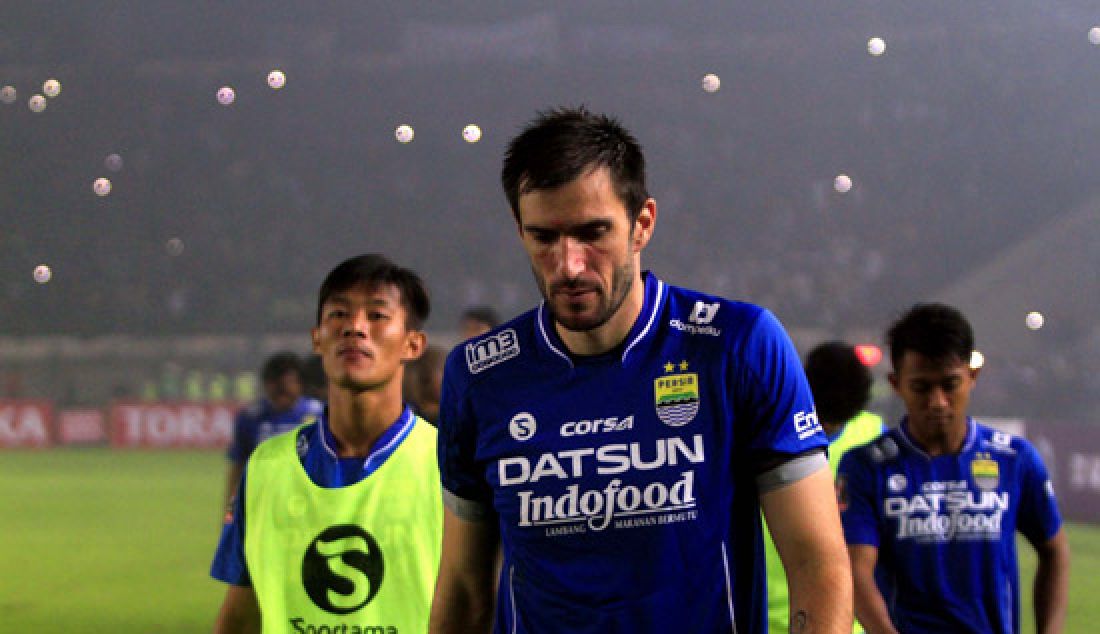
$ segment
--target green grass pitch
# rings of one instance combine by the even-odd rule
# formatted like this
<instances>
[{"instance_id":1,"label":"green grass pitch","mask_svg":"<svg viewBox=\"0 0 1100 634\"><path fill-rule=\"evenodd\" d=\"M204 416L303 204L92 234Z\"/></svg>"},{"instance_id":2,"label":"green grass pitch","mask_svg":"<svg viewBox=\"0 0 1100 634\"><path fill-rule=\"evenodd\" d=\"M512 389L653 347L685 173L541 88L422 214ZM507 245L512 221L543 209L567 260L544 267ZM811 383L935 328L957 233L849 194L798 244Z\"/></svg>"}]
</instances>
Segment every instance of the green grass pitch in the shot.
<instances>
[{"instance_id":1,"label":"green grass pitch","mask_svg":"<svg viewBox=\"0 0 1100 634\"><path fill-rule=\"evenodd\" d=\"M0 609L3 631L136 634L209 632L225 588L208 577L207 571L220 529L225 461L222 453L197 451L119 452L102 449L0 452ZM1100 543L1100 526L1068 525L1073 561L1066 633L1094 633L1100 615ZM1034 632L1030 595L1030 581L1034 573L1034 554L1021 542L1025 632Z\"/></svg>"}]
</instances>

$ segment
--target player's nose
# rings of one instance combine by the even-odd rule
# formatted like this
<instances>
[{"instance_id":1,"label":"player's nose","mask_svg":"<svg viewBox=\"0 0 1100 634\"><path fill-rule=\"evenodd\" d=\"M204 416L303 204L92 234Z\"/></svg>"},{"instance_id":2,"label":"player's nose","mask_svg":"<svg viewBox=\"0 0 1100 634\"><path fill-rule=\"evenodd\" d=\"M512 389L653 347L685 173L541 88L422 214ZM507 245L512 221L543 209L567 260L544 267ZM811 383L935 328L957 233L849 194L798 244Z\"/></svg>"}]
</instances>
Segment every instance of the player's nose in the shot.
<instances>
[{"instance_id":1,"label":"player's nose","mask_svg":"<svg viewBox=\"0 0 1100 634\"><path fill-rule=\"evenodd\" d=\"M573 279L579 276L583 272L585 267L584 257L584 248L580 241L567 236L561 240L560 249L560 266L562 274L568 279Z\"/></svg>"}]
</instances>

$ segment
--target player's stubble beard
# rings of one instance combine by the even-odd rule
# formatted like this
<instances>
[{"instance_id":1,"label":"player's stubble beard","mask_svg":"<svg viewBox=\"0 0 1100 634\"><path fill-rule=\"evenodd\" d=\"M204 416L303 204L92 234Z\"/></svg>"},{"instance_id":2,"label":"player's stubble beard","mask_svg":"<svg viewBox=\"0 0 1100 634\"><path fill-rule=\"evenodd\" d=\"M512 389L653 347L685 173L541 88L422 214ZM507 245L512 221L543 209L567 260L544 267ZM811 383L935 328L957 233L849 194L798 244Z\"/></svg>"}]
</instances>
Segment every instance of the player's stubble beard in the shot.
<instances>
[{"instance_id":1,"label":"player's stubble beard","mask_svg":"<svg viewBox=\"0 0 1100 634\"><path fill-rule=\"evenodd\" d=\"M613 271L610 296L601 288L582 283L578 284L563 282L556 285L554 289L548 289L545 279L541 278L533 266L532 271L539 289L554 320L567 330L578 332L590 331L604 325L620 309L631 289L637 273L632 259L628 258L624 263ZM584 288L596 291L599 310L591 317L572 317L560 314L555 308L553 290L560 288L577 288Z\"/></svg>"}]
</instances>

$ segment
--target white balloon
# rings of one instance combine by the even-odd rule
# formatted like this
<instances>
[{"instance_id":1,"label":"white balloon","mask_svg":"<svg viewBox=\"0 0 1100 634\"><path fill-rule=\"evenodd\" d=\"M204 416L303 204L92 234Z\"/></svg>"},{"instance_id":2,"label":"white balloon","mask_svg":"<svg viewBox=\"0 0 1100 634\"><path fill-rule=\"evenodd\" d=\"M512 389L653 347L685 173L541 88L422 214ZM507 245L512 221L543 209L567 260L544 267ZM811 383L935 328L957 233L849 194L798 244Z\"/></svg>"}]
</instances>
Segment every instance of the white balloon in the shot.
<instances>
[{"instance_id":1,"label":"white balloon","mask_svg":"<svg viewBox=\"0 0 1100 634\"><path fill-rule=\"evenodd\" d=\"M715 93L721 88L721 80L716 74L711 73L705 75L702 79L702 86L703 90L709 93Z\"/></svg>"},{"instance_id":2,"label":"white balloon","mask_svg":"<svg viewBox=\"0 0 1100 634\"><path fill-rule=\"evenodd\" d=\"M0 88L0 102L7 104L13 103L17 98L17 92L14 86L6 85Z\"/></svg>"},{"instance_id":3,"label":"white balloon","mask_svg":"<svg viewBox=\"0 0 1100 634\"><path fill-rule=\"evenodd\" d=\"M52 273L51 268L47 265L38 265L33 272L33 279L40 284L44 284L50 281L52 277Z\"/></svg>"},{"instance_id":4,"label":"white balloon","mask_svg":"<svg viewBox=\"0 0 1100 634\"><path fill-rule=\"evenodd\" d=\"M1039 311L1032 311L1027 314L1025 320L1025 324L1029 330L1038 330L1042 328L1045 322L1044 316Z\"/></svg>"},{"instance_id":5,"label":"white balloon","mask_svg":"<svg viewBox=\"0 0 1100 634\"><path fill-rule=\"evenodd\" d=\"M462 132L462 135L465 141L469 143L476 143L481 139L482 133L480 127L474 124L470 124L465 126Z\"/></svg>"},{"instance_id":6,"label":"white balloon","mask_svg":"<svg viewBox=\"0 0 1100 634\"><path fill-rule=\"evenodd\" d=\"M53 98L58 96L61 91L61 83L57 80L52 78L45 81L43 85L43 93L46 97Z\"/></svg>"},{"instance_id":7,"label":"white balloon","mask_svg":"<svg viewBox=\"0 0 1100 634\"><path fill-rule=\"evenodd\" d=\"M1100 26L1095 26L1089 30L1088 37L1091 44L1095 45L1100 46Z\"/></svg>"},{"instance_id":8,"label":"white balloon","mask_svg":"<svg viewBox=\"0 0 1100 634\"><path fill-rule=\"evenodd\" d=\"M267 83L269 87L276 90L280 89L285 85L286 77L284 73L280 70L272 70L267 77Z\"/></svg>"},{"instance_id":9,"label":"white balloon","mask_svg":"<svg viewBox=\"0 0 1100 634\"><path fill-rule=\"evenodd\" d=\"M402 124L397 127L395 131L395 136L398 141L402 143L408 143L412 141L415 134L413 128L407 124Z\"/></svg>"},{"instance_id":10,"label":"white balloon","mask_svg":"<svg viewBox=\"0 0 1100 634\"><path fill-rule=\"evenodd\" d=\"M834 189L839 193L847 193L851 188L853 183L850 177L845 174L837 175L834 180Z\"/></svg>"},{"instance_id":11,"label":"white balloon","mask_svg":"<svg viewBox=\"0 0 1100 634\"><path fill-rule=\"evenodd\" d=\"M867 49L870 54L874 56L880 56L885 53L886 45L883 39L879 37L874 37L869 39L867 45Z\"/></svg>"},{"instance_id":12,"label":"white balloon","mask_svg":"<svg viewBox=\"0 0 1100 634\"><path fill-rule=\"evenodd\" d=\"M224 106L228 106L235 102L235 91L230 86L222 86L217 92L216 96L219 103Z\"/></svg>"},{"instance_id":13,"label":"white balloon","mask_svg":"<svg viewBox=\"0 0 1100 634\"><path fill-rule=\"evenodd\" d=\"M28 101L28 106L30 110L36 113L40 113L46 109L46 98L41 95L35 94Z\"/></svg>"},{"instance_id":14,"label":"white balloon","mask_svg":"<svg viewBox=\"0 0 1100 634\"><path fill-rule=\"evenodd\" d=\"M93 190L97 196L104 197L111 193L112 185L109 179L100 177L93 182Z\"/></svg>"}]
</instances>

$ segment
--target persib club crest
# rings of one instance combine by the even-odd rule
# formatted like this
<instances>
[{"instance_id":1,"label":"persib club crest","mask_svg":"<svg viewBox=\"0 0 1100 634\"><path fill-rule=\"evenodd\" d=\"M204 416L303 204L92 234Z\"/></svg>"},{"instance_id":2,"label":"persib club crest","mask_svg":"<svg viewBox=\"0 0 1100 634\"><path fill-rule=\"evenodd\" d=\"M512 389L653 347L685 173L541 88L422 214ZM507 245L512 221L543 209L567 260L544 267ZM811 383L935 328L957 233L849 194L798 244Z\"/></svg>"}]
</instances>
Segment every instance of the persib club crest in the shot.
<instances>
[{"instance_id":1,"label":"persib club crest","mask_svg":"<svg viewBox=\"0 0 1100 634\"><path fill-rule=\"evenodd\" d=\"M999 484L999 464L990 458L988 453L979 453L972 462L971 467L971 474L976 485L983 490L989 490L996 489Z\"/></svg>"},{"instance_id":2,"label":"persib club crest","mask_svg":"<svg viewBox=\"0 0 1100 634\"><path fill-rule=\"evenodd\" d=\"M664 365L665 374L654 380L654 391L656 412L660 420L669 426L678 427L686 424L695 418L699 408L699 382L697 373L689 373L687 360L676 364L669 362ZM678 368L681 373L673 374Z\"/></svg>"}]
</instances>

